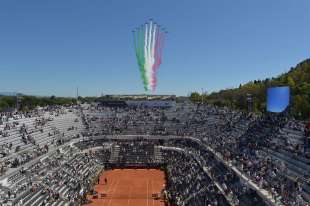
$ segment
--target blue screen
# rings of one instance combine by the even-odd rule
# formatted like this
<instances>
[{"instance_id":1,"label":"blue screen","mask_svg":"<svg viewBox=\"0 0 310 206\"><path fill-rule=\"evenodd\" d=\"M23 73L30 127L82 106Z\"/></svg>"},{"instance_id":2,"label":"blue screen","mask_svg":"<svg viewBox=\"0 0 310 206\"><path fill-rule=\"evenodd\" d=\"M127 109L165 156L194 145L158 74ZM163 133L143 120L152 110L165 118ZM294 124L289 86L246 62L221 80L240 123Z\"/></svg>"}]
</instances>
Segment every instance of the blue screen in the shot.
<instances>
[{"instance_id":1,"label":"blue screen","mask_svg":"<svg viewBox=\"0 0 310 206\"><path fill-rule=\"evenodd\" d=\"M281 87L276 87L268 88L267 93L267 111L271 112L275 112L277 113L282 112L286 109L289 104L290 94L290 89L288 86L285 86Z\"/></svg>"}]
</instances>

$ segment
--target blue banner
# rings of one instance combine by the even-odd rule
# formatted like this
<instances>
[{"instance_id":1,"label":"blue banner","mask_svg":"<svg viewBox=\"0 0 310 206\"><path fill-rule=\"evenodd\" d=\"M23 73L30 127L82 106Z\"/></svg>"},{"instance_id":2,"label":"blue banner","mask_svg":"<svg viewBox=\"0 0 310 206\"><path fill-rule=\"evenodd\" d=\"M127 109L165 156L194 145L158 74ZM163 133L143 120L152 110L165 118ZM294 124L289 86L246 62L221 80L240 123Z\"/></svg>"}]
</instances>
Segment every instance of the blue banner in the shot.
<instances>
[{"instance_id":1,"label":"blue banner","mask_svg":"<svg viewBox=\"0 0 310 206\"><path fill-rule=\"evenodd\" d=\"M281 87L276 87L268 88L267 93L267 111L272 112L278 113L282 112L288 107L290 99L290 89L288 86L285 86Z\"/></svg>"}]
</instances>

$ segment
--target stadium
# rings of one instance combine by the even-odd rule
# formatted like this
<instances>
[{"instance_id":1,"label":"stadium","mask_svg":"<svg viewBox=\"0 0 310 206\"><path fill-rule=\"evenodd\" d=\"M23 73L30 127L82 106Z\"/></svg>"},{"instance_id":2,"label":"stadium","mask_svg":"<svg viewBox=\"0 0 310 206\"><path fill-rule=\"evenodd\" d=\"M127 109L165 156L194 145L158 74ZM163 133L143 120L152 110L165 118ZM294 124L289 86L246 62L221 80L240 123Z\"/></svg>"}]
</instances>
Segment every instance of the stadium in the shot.
<instances>
[{"instance_id":1,"label":"stadium","mask_svg":"<svg viewBox=\"0 0 310 206\"><path fill-rule=\"evenodd\" d=\"M285 144L285 140L303 147L303 126L300 122L288 119L286 114L260 116L204 104L196 104L189 102L183 102L167 108L164 103L162 107L121 106L118 104L106 106L101 103L85 103L77 105L37 108L30 112L1 113L1 138L2 151L1 166L1 205L8 205L135 205L280 205L296 205L296 201L304 201L303 206L309 201L309 160L301 154L297 155L290 150L291 145Z\"/></svg>"},{"instance_id":2,"label":"stadium","mask_svg":"<svg viewBox=\"0 0 310 206\"><path fill-rule=\"evenodd\" d=\"M309 1L301 0L297 3L289 0L273 1L226 1L194 0L190 1L160 0L102 1L98 0L8 1L0 1L0 159L0 206L310 206L310 72L309 45L310 27L305 26L310 18Z\"/></svg>"}]
</instances>

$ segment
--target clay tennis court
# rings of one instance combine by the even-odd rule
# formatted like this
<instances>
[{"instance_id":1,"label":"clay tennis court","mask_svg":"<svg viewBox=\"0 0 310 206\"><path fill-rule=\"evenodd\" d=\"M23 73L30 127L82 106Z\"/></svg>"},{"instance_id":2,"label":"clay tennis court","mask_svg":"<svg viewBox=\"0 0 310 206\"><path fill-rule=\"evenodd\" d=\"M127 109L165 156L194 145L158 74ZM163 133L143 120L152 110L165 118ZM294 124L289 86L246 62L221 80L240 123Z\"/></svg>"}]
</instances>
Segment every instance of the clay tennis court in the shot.
<instances>
[{"instance_id":1,"label":"clay tennis court","mask_svg":"<svg viewBox=\"0 0 310 206\"><path fill-rule=\"evenodd\" d=\"M95 191L98 192L98 198L93 199L93 196L89 196L90 203L86 206L163 206L166 204L161 200L157 200L152 198L152 194L159 194L164 187L165 181L165 175L162 171L154 169L116 169L105 172L100 176L100 180L99 184L95 186ZM107 184L105 184L105 178L107 178ZM101 197L101 194L105 194L105 197Z\"/></svg>"}]
</instances>

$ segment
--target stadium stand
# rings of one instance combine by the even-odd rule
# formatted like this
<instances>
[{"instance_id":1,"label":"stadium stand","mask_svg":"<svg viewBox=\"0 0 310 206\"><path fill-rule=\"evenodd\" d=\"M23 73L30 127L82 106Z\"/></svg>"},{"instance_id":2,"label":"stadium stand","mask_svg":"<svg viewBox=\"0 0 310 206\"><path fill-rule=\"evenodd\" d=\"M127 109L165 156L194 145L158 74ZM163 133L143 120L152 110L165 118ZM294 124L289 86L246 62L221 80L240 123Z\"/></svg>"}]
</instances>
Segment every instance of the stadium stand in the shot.
<instances>
[{"instance_id":1,"label":"stadium stand","mask_svg":"<svg viewBox=\"0 0 310 206\"><path fill-rule=\"evenodd\" d=\"M122 107L110 107L87 104L72 107L49 107L27 113L1 113L0 135L1 155L0 200L2 205L81 205L87 202L86 194L90 192L100 172L119 165L134 164L144 167L150 164L164 170L167 176L166 201L179 206L204 205L238 205L242 206L261 205L282 205L299 206L310 205L310 161L304 149L305 123L289 118L287 113L258 115L245 113L225 108L219 108L208 105L196 105L185 103L168 108Z\"/></svg>"}]
</instances>

